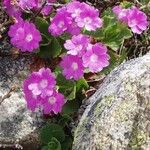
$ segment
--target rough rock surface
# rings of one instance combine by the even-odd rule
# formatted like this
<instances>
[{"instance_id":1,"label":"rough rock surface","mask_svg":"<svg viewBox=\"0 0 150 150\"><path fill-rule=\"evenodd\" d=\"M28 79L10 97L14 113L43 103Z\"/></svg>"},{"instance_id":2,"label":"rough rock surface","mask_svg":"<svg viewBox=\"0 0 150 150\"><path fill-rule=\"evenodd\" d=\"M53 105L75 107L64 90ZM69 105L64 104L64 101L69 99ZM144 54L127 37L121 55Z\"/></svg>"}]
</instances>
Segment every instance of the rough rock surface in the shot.
<instances>
[{"instance_id":1,"label":"rough rock surface","mask_svg":"<svg viewBox=\"0 0 150 150\"><path fill-rule=\"evenodd\" d=\"M100 87L98 91L89 99L89 105L86 109L75 132L74 144L73 145L73 150L150 150L150 52L144 56L127 62L121 65L113 71L108 76Z\"/></svg>"},{"instance_id":2,"label":"rough rock surface","mask_svg":"<svg viewBox=\"0 0 150 150\"><path fill-rule=\"evenodd\" d=\"M42 125L43 121L41 118L41 114L40 112L34 113L30 112L26 107L26 103L24 97L23 98L22 86L22 82L26 77L28 75L29 71L28 65L31 63L31 59L29 57L19 56L17 58L13 58L8 51L12 48L11 47L9 43L6 42L8 41L4 39L0 41L0 148L5 147L10 149L11 150L16 147L20 148L23 147L23 149L27 150L31 150L31 149L35 150L39 148L38 142L38 133L37 131L41 125ZM10 94L11 94L9 98L5 98L3 102L2 101L1 103L2 99L10 92ZM13 87L17 87L14 91L10 91Z\"/></svg>"}]
</instances>

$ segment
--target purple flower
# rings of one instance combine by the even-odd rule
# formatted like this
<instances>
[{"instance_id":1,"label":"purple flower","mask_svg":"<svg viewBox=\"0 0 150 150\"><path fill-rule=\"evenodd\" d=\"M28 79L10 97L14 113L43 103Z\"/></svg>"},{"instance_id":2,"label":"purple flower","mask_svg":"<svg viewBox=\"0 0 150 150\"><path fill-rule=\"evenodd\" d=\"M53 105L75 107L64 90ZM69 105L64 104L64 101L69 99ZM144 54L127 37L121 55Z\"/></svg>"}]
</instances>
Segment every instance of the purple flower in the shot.
<instances>
[{"instance_id":1,"label":"purple flower","mask_svg":"<svg viewBox=\"0 0 150 150\"><path fill-rule=\"evenodd\" d=\"M41 68L38 72L33 72L24 82L23 86L23 90L25 95L25 100L26 98L28 108L32 110L33 112L35 109L35 108L42 104L46 98L51 96L53 93L54 88L56 83L55 78L50 69Z\"/></svg>"},{"instance_id":2,"label":"purple flower","mask_svg":"<svg viewBox=\"0 0 150 150\"><path fill-rule=\"evenodd\" d=\"M60 65L63 69L63 74L66 78L67 79L73 79L77 80L81 78L82 76L83 78L83 70L84 68L82 64L83 63L81 58L77 56L67 55L65 56L64 56L60 64Z\"/></svg>"},{"instance_id":3,"label":"purple flower","mask_svg":"<svg viewBox=\"0 0 150 150\"><path fill-rule=\"evenodd\" d=\"M22 52L28 51L31 52L35 49L37 49L39 47L39 43L42 39L40 33L36 28L34 24L27 21L22 21L20 22L19 22L11 26L10 27L8 34L11 37L11 41L12 45L13 45L18 48L21 49Z\"/></svg>"},{"instance_id":4,"label":"purple flower","mask_svg":"<svg viewBox=\"0 0 150 150\"><path fill-rule=\"evenodd\" d=\"M99 11L93 7L88 5L84 3L81 5L85 5L82 11L79 16L75 18L75 21L80 28L84 28L89 31L94 31L98 28L102 27L103 22L102 21L99 17Z\"/></svg>"},{"instance_id":5,"label":"purple flower","mask_svg":"<svg viewBox=\"0 0 150 150\"><path fill-rule=\"evenodd\" d=\"M53 93L53 95L50 95L52 96L46 98L44 103L43 104L43 110L44 114L48 114L52 113L52 112L56 114L60 112L61 112L62 108L62 106L63 106L65 102L64 97L61 93L57 93L55 90Z\"/></svg>"},{"instance_id":6,"label":"purple flower","mask_svg":"<svg viewBox=\"0 0 150 150\"><path fill-rule=\"evenodd\" d=\"M94 31L98 28L102 27L102 21L99 17L99 13L98 10L93 7L86 4L87 3L82 3L75 1L69 3L63 7L59 9L54 17L51 22L51 24L49 27L49 32L52 33L53 36L58 36L66 32L70 33L72 35L78 35L81 31L82 28L84 28L89 31Z\"/></svg>"},{"instance_id":7,"label":"purple flower","mask_svg":"<svg viewBox=\"0 0 150 150\"><path fill-rule=\"evenodd\" d=\"M35 7L37 7L37 3L38 5L37 0L19 0L18 5L18 6L24 10L25 9L29 10Z\"/></svg>"},{"instance_id":8,"label":"purple flower","mask_svg":"<svg viewBox=\"0 0 150 150\"><path fill-rule=\"evenodd\" d=\"M66 40L66 41L64 45L64 46L68 51L67 53L72 55L76 55L81 56L85 53L87 47L90 41L89 37L85 35L81 34L80 34L76 36L73 36L71 40Z\"/></svg>"},{"instance_id":9,"label":"purple flower","mask_svg":"<svg viewBox=\"0 0 150 150\"><path fill-rule=\"evenodd\" d=\"M138 8L134 7L133 7L129 9L124 9L119 6L115 6L113 9L113 11L117 16L118 19L125 22L126 23L127 23L130 28L131 28L132 32L139 34L141 34L145 29L146 31L147 27L149 24L147 20L147 17L144 12L140 11Z\"/></svg>"},{"instance_id":10,"label":"purple flower","mask_svg":"<svg viewBox=\"0 0 150 150\"><path fill-rule=\"evenodd\" d=\"M124 9L119 6L115 6L113 9L113 11L119 20L123 21L127 23L128 19L127 17L128 15L129 9Z\"/></svg>"},{"instance_id":11,"label":"purple flower","mask_svg":"<svg viewBox=\"0 0 150 150\"><path fill-rule=\"evenodd\" d=\"M109 61L108 63L109 57L107 53L107 49L106 46L105 46L101 43L97 43L94 45L90 45L87 51L83 56L82 58L83 62L83 66L88 68L91 72L99 72L105 67L109 65Z\"/></svg>"},{"instance_id":12,"label":"purple flower","mask_svg":"<svg viewBox=\"0 0 150 150\"><path fill-rule=\"evenodd\" d=\"M140 34L145 30L147 29L148 24L147 17L144 12L140 11L138 8L134 7L132 7L129 12L127 17L128 19L128 25L134 33Z\"/></svg>"},{"instance_id":13,"label":"purple flower","mask_svg":"<svg viewBox=\"0 0 150 150\"><path fill-rule=\"evenodd\" d=\"M66 31L66 32L71 34L72 35L77 35L81 33L81 28L79 28L75 22L72 22L72 24L70 24L70 27L69 25Z\"/></svg>"},{"instance_id":14,"label":"purple flower","mask_svg":"<svg viewBox=\"0 0 150 150\"><path fill-rule=\"evenodd\" d=\"M46 16L50 14L53 8L53 7L48 4L49 3L53 3L57 1L55 0L47 0L47 2L43 8L41 12L42 14ZM36 8L39 9L41 8L44 2L43 0L38 0L38 3Z\"/></svg>"},{"instance_id":15,"label":"purple flower","mask_svg":"<svg viewBox=\"0 0 150 150\"><path fill-rule=\"evenodd\" d=\"M17 4L17 2L12 3L12 1L10 0L4 0L3 3L3 5L6 11L9 16L13 17L18 20L18 18L20 18L22 14L22 12L20 8Z\"/></svg>"},{"instance_id":16,"label":"purple flower","mask_svg":"<svg viewBox=\"0 0 150 150\"><path fill-rule=\"evenodd\" d=\"M59 9L57 13L54 17L51 22L51 25L49 27L49 32L54 36L58 36L65 32L67 29L72 23L72 19L69 13L67 12L65 7L64 7L60 9Z\"/></svg>"},{"instance_id":17,"label":"purple flower","mask_svg":"<svg viewBox=\"0 0 150 150\"><path fill-rule=\"evenodd\" d=\"M72 18L76 18L80 16L80 14L83 10L85 6L84 4L77 1L75 1L68 3L69 4L65 7L67 8L67 12L69 12L70 13Z\"/></svg>"}]
</instances>

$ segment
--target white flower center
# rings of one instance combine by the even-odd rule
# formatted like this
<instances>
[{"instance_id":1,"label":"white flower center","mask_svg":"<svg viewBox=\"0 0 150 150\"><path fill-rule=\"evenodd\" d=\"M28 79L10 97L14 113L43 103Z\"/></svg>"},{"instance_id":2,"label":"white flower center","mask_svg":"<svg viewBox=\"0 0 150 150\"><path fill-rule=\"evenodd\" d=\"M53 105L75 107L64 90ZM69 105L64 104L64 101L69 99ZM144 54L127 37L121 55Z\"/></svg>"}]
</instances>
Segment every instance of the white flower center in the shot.
<instances>
[{"instance_id":1,"label":"white flower center","mask_svg":"<svg viewBox=\"0 0 150 150\"><path fill-rule=\"evenodd\" d=\"M56 102L56 98L54 97L50 97L48 100L48 101L50 104L54 104Z\"/></svg>"},{"instance_id":2,"label":"white flower center","mask_svg":"<svg viewBox=\"0 0 150 150\"><path fill-rule=\"evenodd\" d=\"M85 19L84 17L84 21L86 24L90 24L92 21L90 17L86 17Z\"/></svg>"},{"instance_id":3,"label":"white flower center","mask_svg":"<svg viewBox=\"0 0 150 150\"><path fill-rule=\"evenodd\" d=\"M38 87L37 83L31 83L28 87L29 90L31 90L33 95L36 96L41 94L41 92L38 88Z\"/></svg>"},{"instance_id":4,"label":"white flower center","mask_svg":"<svg viewBox=\"0 0 150 150\"><path fill-rule=\"evenodd\" d=\"M33 38L32 34L28 34L26 37L26 41L30 42L31 40L32 42Z\"/></svg>"},{"instance_id":5,"label":"white flower center","mask_svg":"<svg viewBox=\"0 0 150 150\"><path fill-rule=\"evenodd\" d=\"M82 45L77 45L75 49L78 53L82 48Z\"/></svg>"},{"instance_id":6,"label":"white flower center","mask_svg":"<svg viewBox=\"0 0 150 150\"><path fill-rule=\"evenodd\" d=\"M125 17L126 16L126 12L127 11L123 10L119 13L119 18Z\"/></svg>"},{"instance_id":7,"label":"white flower center","mask_svg":"<svg viewBox=\"0 0 150 150\"><path fill-rule=\"evenodd\" d=\"M72 67L73 70L77 70L78 68L78 64L75 62L73 62L71 67Z\"/></svg>"},{"instance_id":8,"label":"white flower center","mask_svg":"<svg viewBox=\"0 0 150 150\"><path fill-rule=\"evenodd\" d=\"M94 63L95 62L98 60L98 56L96 54L92 54L90 58L90 61Z\"/></svg>"},{"instance_id":9,"label":"white flower center","mask_svg":"<svg viewBox=\"0 0 150 150\"><path fill-rule=\"evenodd\" d=\"M62 21L60 21L58 25L59 28L63 28L64 26L64 22Z\"/></svg>"},{"instance_id":10,"label":"white flower center","mask_svg":"<svg viewBox=\"0 0 150 150\"><path fill-rule=\"evenodd\" d=\"M21 26L20 29L19 27L16 33L16 36L18 36L24 32L24 30Z\"/></svg>"},{"instance_id":11,"label":"white flower center","mask_svg":"<svg viewBox=\"0 0 150 150\"><path fill-rule=\"evenodd\" d=\"M80 15L81 11L80 9L75 9L75 11L73 15L71 16L75 17Z\"/></svg>"},{"instance_id":12,"label":"white flower center","mask_svg":"<svg viewBox=\"0 0 150 150\"><path fill-rule=\"evenodd\" d=\"M46 88L48 85L48 81L44 79L39 83L39 84L42 89Z\"/></svg>"}]
</instances>

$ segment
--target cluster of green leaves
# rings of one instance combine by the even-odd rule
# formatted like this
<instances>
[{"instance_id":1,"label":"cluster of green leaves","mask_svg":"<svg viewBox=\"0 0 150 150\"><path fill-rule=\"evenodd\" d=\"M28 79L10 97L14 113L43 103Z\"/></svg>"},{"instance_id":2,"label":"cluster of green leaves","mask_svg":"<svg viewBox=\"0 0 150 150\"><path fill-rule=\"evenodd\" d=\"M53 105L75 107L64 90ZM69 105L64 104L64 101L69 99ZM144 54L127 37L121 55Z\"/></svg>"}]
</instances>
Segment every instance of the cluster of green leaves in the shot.
<instances>
[{"instance_id":1,"label":"cluster of green leaves","mask_svg":"<svg viewBox=\"0 0 150 150\"><path fill-rule=\"evenodd\" d=\"M46 124L41 130L41 134L40 135L41 141L43 145L43 146L42 150L69 150L71 148L72 144L72 139L69 135L65 134L63 127L57 124L51 124L53 123L49 124L47 122L47 126Z\"/></svg>"}]
</instances>

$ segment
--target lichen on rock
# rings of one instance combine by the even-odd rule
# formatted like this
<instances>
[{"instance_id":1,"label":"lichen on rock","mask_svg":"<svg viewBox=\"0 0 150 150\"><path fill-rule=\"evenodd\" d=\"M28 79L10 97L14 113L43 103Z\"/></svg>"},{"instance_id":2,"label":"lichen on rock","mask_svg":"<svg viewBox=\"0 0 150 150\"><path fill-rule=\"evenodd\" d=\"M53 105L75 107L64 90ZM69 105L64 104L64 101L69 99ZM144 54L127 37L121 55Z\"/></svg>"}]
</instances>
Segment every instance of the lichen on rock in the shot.
<instances>
[{"instance_id":1,"label":"lichen on rock","mask_svg":"<svg viewBox=\"0 0 150 150\"><path fill-rule=\"evenodd\" d=\"M105 80L96 93L89 99L90 103L86 109L83 115L75 132L74 142L73 146L73 150L128 150L140 150L138 149L148 150L150 147L150 52L148 54L142 57L131 60L122 64L110 73Z\"/></svg>"}]
</instances>

